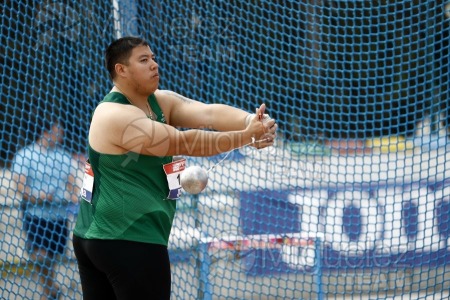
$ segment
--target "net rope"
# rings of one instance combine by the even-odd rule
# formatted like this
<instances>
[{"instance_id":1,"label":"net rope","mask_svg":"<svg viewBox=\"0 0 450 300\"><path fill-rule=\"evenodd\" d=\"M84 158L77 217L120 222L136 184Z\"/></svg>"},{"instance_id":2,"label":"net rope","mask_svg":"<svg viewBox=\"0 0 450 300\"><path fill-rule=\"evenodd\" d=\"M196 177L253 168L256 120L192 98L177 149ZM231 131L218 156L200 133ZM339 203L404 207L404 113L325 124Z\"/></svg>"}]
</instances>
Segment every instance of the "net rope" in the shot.
<instances>
[{"instance_id":1,"label":"net rope","mask_svg":"<svg viewBox=\"0 0 450 300\"><path fill-rule=\"evenodd\" d=\"M148 40L159 64L160 87L206 103L230 104L250 112L263 103L267 106L266 113L276 120L279 128L275 146L260 150L247 146L209 158L187 157L187 166L198 165L208 170L208 187L197 196L184 194L179 201L169 246L171 261L173 299L396 299L447 299L450 285L450 164L448 136L449 112L449 56L450 4L446 1L326 1L322 0L282 1L198 1L88 0L28 1L8 0L1 2L1 105L0 174L0 299L38 299L43 293L39 279L40 269L29 255L16 173L27 170L14 167L19 154L38 137L45 120L60 119L64 125L63 149L71 156L55 163L54 182L42 189L48 190L66 175L75 178L72 187L63 189L65 202L53 212L64 214L69 226L69 233L53 232L67 238L65 252L53 258L55 277L64 299L82 299L81 288L71 237L77 211L76 197L82 182L90 116L95 107L112 87L103 59L104 50L113 39L129 35L142 36Z\"/></svg>"}]
</instances>

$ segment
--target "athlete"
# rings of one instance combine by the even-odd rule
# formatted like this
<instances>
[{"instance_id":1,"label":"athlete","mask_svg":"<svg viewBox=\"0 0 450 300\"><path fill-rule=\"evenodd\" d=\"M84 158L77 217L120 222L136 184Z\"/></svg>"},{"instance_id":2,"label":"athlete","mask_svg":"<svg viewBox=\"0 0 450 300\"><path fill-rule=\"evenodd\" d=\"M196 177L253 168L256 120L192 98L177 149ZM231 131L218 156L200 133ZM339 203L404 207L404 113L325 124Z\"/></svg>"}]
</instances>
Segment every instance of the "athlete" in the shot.
<instances>
[{"instance_id":1,"label":"athlete","mask_svg":"<svg viewBox=\"0 0 450 300\"><path fill-rule=\"evenodd\" d=\"M169 179L166 166L173 164L173 156L212 156L250 144L258 149L273 145L277 128L276 121L267 116L264 103L252 114L230 106L218 104L205 104L185 97L173 92L158 89L159 78L158 67L154 54L144 39L133 37L123 37L111 43L106 50L106 65L114 86L95 109L90 126L88 140L88 160L77 222L74 231L73 243L78 263L84 299L170 299L171 287L170 265L167 246L181 186Z\"/></svg>"}]
</instances>

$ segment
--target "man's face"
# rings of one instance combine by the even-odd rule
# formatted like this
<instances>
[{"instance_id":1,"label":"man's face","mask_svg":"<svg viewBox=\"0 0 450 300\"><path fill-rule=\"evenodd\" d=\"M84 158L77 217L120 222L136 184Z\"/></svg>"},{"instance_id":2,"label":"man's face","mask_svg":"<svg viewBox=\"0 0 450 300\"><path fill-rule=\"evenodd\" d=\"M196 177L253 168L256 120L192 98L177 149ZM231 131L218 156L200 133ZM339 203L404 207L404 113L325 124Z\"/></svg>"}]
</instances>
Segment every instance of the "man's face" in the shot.
<instances>
[{"instance_id":1,"label":"man's face","mask_svg":"<svg viewBox=\"0 0 450 300\"><path fill-rule=\"evenodd\" d=\"M154 59L154 54L148 46L139 46L134 48L130 57L128 64L126 68L130 78L135 86L136 90L142 93L148 94L152 94L158 87L159 82L158 65Z\"/></svg>"}]
</instances>

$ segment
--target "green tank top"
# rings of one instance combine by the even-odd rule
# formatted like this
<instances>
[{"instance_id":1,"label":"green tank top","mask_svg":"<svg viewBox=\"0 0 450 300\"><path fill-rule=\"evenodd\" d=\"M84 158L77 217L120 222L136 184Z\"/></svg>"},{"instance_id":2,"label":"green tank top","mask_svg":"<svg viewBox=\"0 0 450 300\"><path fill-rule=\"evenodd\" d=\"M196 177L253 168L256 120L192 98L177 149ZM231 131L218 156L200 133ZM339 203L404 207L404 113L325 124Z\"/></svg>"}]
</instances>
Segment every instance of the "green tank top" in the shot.
<instances>
[{"instance_id":1,"label":"green tank top","mask_svg":"<svg viewBox=\"0 0 450 300\"><path fill-rule=\"evenodd\" d=\"M94 175L94 185L91 203L81 199L77 221L74 230L74 235L87 239L116 239L167 245L176 208L176 201L167 199L169 188L163 165L172 162L172 157L160 157L143 155L133 152L120 155L105 154L97 152L89 146L89 159ZM127 105L131 105L121 93L112 92L106 96L102 102L112 102ZM157 121L165 123L164 115L156 100L155 96L151 95L148 100L153 111L157 116Z\"/></svg>"}]
</instances>

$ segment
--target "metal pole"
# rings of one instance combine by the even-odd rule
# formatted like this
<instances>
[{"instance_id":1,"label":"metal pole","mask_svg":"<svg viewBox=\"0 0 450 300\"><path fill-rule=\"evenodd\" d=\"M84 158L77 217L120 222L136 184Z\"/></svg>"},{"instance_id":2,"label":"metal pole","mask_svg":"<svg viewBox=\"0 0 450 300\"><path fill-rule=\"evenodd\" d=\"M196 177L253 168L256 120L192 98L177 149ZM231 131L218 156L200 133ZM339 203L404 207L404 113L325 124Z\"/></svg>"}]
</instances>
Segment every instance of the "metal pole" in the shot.
<instances>
[{"instance_id":1,"label":"metal pole","mask_svg":"<svg viewBox=\"0 0 450 300\"><path fill-rule=\"evenodd\" d=\"M120 9L119 0L112 0L112 4L113 16L114 27L115 35L117 39L122 37L122 27L121 20Z\"/></svg>"},{"instance_id":2,"label":"metal pole","mask_svg":"<svg viewBox=\"0 0 450 300\"><path fill-rule=\"evenodd\" d=\"M315 261L316 259L314 274L315 272L317 291L317 299L319 300L323 300L324 298L322 287L322 242L320 238L316 237L315 240Z\"/></svg>"}]
</instances>

